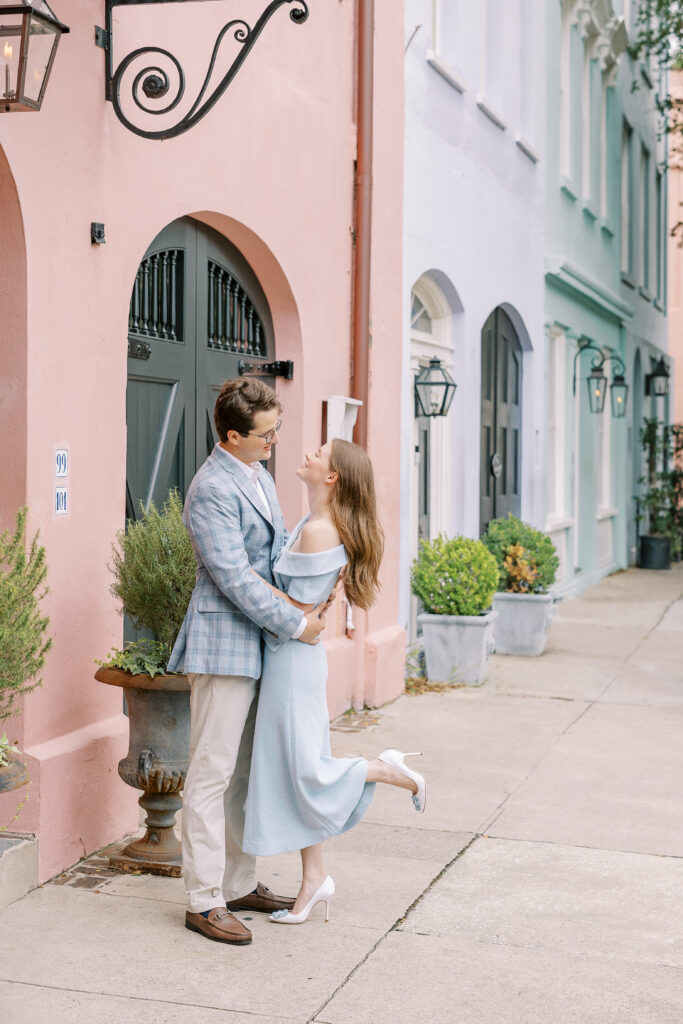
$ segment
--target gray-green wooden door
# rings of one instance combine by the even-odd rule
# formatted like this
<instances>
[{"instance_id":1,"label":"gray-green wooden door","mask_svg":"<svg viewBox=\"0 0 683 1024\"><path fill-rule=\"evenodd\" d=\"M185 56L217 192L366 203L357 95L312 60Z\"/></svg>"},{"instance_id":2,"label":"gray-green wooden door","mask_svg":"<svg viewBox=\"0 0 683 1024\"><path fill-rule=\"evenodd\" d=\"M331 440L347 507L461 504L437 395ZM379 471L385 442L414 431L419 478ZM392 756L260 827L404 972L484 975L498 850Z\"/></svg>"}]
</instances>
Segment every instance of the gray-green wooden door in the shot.
<instances>
[{"instance_id":1,"label":"gray-green wooden door","mask_svg":"<svg viewBox=\"0 0 683 1024\"><path fill-rule=\"evenodd\" d=\"M521 510L521 437L522 415L522 351L516 332L508 316L501 308L496 308L483 327L481 341L481 435L480 490L480 533L484 532L491 519L503 516L510 512L519 517Z\"/></svg>"},{"instance_id":2,"label":"gray-green wooden door","mask_svg":"<svg viewBox=\"0 0 683 1024\"><path fill-rule=\"evenodd\" d=\"M272 320L261 286L243 257L222 235L187 216L167 226L151 244L138 270L131 298L128 341L126 517L138 519L141 505L162 504L171 488L177 487L183 498L197 469L207 457L217 440L213 423L213 406L224 379L238 377L240 359L256 362L274 358Z\"/></svg>"}]
</instances>

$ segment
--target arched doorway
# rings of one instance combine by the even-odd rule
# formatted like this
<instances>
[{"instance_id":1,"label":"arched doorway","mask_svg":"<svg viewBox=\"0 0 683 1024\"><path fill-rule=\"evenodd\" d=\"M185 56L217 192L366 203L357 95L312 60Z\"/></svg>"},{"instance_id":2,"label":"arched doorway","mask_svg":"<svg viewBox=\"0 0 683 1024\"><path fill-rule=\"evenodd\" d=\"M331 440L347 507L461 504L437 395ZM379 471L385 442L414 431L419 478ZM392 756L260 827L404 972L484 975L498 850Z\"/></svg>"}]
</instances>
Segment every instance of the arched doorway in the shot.
<instances>
[{"instance_id":1,"label":"arched doorway","mask_svg":"<svg viewBox=\"0 0 683 1024\"><path fill-rule=\"evenodd\" d=\"M2 312L2 329L0 333L0 379L2 383L2 396L0 402L0 423L4 444L2 483L0 490L0 530L13 525L16 510L27 503L27 390L28 368L27 325L27 268L25 239L20 201L13 175L3 148L0 145L0 308Z\"/></svg>"},{"instance_id":2,"label":"arched doorway","mask_svg":"<svg viewBox=\"0 0 683 1024\"><path fill-rule=\"evenodd\" d=\"M130 302L128 344L126 518L136 519L141 505L162 504L171 488L177 487L183 498L198 467L204 462L217 440L212 422L216 396L224 380L238 376L241 359L256 363L274 358L273 326L269 306L258 280L240 252L222 235L192 218L184 217L167 226L151 243L136 274Z\"/></svg>"},{"instance_id":3,"label":"arched doorway","mask_svg":"<svg viewBox=\"0 0 683 1024\"><path fill-rule=\"evenodd\" d=\"M428 418L417 414L417 409L412 422L410 473L410 562L417 556L420 541L448 531L451 515L453 470L448 418ZM414 285L411 295L410 354L411 377L413 381L420 369L428 365L431 358L438 357L447 370L453 371L453 350L452 325L454 309L431 272L423 275ZM417 616L420 610L418 599L413 594L411 598L409 630L411 638L417 636Z\"/></svg>"},{"instance_id":4,"label":"arched doorway","mask_svg":"<svg viewBox=\"0 0 683 1024\"><path fill-rule=\"evenodd\" d=\"M482 330L481 341L481 442L480 465L480 534L484 533L490 520L510 513L519 516L521 512L521 437L522 415L522 347L509 316L499 306L488 318Z\"/></svg>"}]
</instances>

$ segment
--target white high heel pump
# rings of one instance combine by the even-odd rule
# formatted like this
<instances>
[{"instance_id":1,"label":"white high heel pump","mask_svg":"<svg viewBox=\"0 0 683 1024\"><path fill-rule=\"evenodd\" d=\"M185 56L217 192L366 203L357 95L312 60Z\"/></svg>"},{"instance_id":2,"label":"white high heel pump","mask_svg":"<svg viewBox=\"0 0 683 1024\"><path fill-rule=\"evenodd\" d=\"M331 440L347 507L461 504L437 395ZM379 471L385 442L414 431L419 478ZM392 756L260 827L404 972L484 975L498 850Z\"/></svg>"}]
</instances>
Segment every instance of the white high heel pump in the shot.
<instances>
[{"instance_id":1,"label":"white high heel pump","mask_svg":"<svg viewBox=\"0 0 683 1024\"><path fill-rule=\"evenodd\" d=\"M269 920L281 924L294 925L304 923L317 903L325 902L325 922L329 922L329 906L335 892L335 886L332 878L328 875L303 909L297 915L286 909L276 911L269 915Z\"/></svg>"},{"instance_id":2,"label":"white high heel pump","mask_svg":"<svg viewBox=\"0 0 683 1024\"><path fill-rule=\"evenodd\" d=\"M416 810L423 814L426 806L426 779L422 774L407 767L404 761L405 757L412 756L421 756L421 752L403 753L394 749L388 749L378 755L378 759L388 764L416 783L418 788L416 793L412 795L412 800Z\"/></svg>"}]
</instances>

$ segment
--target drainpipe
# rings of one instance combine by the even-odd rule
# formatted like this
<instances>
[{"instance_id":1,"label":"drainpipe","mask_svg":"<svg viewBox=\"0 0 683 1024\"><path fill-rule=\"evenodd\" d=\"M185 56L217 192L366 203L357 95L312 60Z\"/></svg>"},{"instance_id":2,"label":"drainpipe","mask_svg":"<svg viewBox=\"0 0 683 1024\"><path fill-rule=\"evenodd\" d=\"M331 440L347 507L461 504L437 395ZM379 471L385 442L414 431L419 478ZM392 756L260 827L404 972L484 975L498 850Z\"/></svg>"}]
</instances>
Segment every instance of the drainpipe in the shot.
<instances>
[{"instance_id":1,"label":"drainpipe","mask_svg":"<svg viewBox=\"0 0 683 1024\"><path fill-rule=\"evenodd\" d=\"M358 0L357 21L357 113L356 117L357 141L354 206L355 254L353 275L351 397L361 400L354 432L354 441L367 448L368 420L370 317L371 233L372 197L374 32L374 0ZM366 613L356 609L352 635L355 643L354 674L351 697L352 707L360 711L364 707L365 675L364 659L368 624ZM347 618L347 637L350 624Z\"/></svg>"},{"instance_id":2,"label":"drainpipe","mask_svg":"<svg viewBox=\"0 0 683 1024\"><path fill-rule=\"evenodd\" d=\"M359 408L354 433L356 443L367 447L367 435L369 380L371 236L372 192L374 36L374 0L358 0L357 57L357 152L355 178L354 220L355 224L355 254L353 280L351 395L364 403Z\"/></svg>"}]
</instances>

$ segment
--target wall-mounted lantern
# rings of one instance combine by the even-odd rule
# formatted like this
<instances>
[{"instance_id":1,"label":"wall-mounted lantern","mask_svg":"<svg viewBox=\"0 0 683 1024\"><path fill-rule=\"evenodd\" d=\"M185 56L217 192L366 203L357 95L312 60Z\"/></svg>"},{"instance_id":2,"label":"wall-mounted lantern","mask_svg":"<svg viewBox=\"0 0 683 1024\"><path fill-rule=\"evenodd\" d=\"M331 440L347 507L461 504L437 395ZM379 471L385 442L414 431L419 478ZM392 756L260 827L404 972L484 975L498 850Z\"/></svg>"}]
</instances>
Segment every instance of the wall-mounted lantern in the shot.
<instances>
[{"instance_id":1,"label":"wall-mounted lantern","mask_svg":"<svg viewBox=\"0 0 683 1024\"><path fill-rule=\"evenodd\" d=\"M414 389L416 412L416 416L434 417L447 415L457 386L438 358L432 356L428 366L421 368L415 379Z\"/></svg>"},{"instance_id":2,"label":"wall-mounted lantern","mask_svg":"<svg viewBox=\"0 0 683 1024\"><path fill-rule=\"evenodd\" d=\"M129 83L131 100L144 114L161 115L169 113L177 107L185 92L185 75L178 58L168 51L156 46L143 46L132 51L113 69L113 11L114 7L156 3L160 0L105 0L105 28L95 27L95 43L105 50L105 97L112 102L116 116L127 129L145 139L164 140L176 137L194 126L209 112L225 92L271 17L281 6L294 4L289 13L290 18L296 25L307 21L309 11L306 0L272 0L252 26L240 18L231 19L218 34L203 84L192 106L176 124L158 131L144 129L131 122L121 107L121 94L124 75L137 61L142 67L132 69ZM239 46L238 53L224 76L211 93L206 95L221 44L228 33ZM186 0L167 0L167 2L186 2Z\"/></svg>"},{"instance_id":3,"label":"wall-mounted lantern","mask_svg":"<svg viewBox=\"0 0 683 1024\"><path fill-rule=\"evenodd\" d=\"M612 414L616 419L625 417L628 392L628 386L625 379L625 366L620 356L615 351L599 349L589 338L581 337L578 341L578 347L574 359L573 394L576 394L577 364L583 351L591 351L595 353L592 360L591 370L587 378L589 405L590 411L595 414L601 414L604 410L608 380L604 370L605 363L610 361L616 364L610 391Z\"/></svg>"},{"instance_id":4,"label":"wall-mounted lantern","mask_svg":"<svg viewBox=\"0 0 683 1024\"><path fill-rule=\"evenodd\" d=\"M27 111L40 110L61 35L69 32L69 28L59 21L45 0L16 0L12 3L0 2L0 112Z\"/></svg>"},{"instance_id":5,"label":"wall-mounted lantern","mask_svg":"<svg viewBox=\"0 0 683 1024\"><path fill-rule=\"evenodd\" d=\"M587 380L590 411L595 414L603 413L608 380L600 365L592 368Z\"/></svg>"},{"instance_id":6,"label":"wall-mounted lantern","mask_svg":"<svg viewBox=\"0 0 683 1024\"><path fill-rule=\"evenodd\" d=\"M669 391L669 387L670 373L664 361L663 357L660 357L653 367L650 373L645 376L645 394L648 396L665 397Z\"/></svg>"},{"instance_id":7,"label":"wall-mounted lantern","mask_svg":"<svg viewBox=\"0 0 683 1024\"><path fill-rule=\"evenodd\" d=\"M620 373L615 373L610 389L612 412L613 418L621 418L625 417L628 392L628 385L626 384L624 375Z\"/></svg>"}]
</instances>

